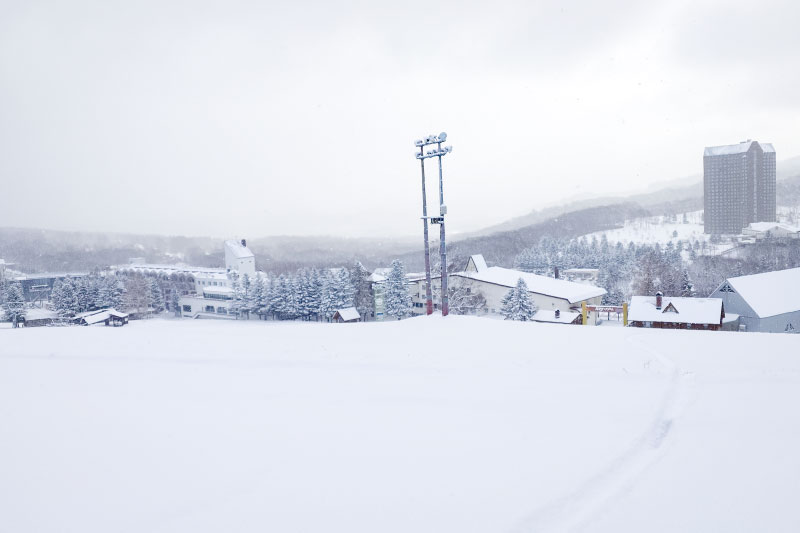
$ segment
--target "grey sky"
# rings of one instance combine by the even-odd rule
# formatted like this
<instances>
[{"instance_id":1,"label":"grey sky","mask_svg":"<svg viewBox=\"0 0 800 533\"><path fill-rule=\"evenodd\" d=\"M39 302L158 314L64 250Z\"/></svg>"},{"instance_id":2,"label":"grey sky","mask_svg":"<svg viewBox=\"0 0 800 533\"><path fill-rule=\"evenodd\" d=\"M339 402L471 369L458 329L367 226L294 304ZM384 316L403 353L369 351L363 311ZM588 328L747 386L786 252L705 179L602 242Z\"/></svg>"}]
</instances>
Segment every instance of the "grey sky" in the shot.
<instances>
[{"instance_id":1,"label":"grey sky","mask_svg":"<svg viewBox=\"0 0 800 533\"><path fill-rule=\"evenodd\" d=\"M277 234L414 235L419 232L420 184L413 140L445 129L455 150L445 158L445 189L450 231L468 231L577 196L644 191L658 183L702 172L702 147L752 138L775 144L779 160L800 154L800 125L799 9L794 2L672 2L660 4L620 2L414 3L392 2L13 2L0 2L0 225L167 234L260 236Z\"/></svg>"}]
</instances>

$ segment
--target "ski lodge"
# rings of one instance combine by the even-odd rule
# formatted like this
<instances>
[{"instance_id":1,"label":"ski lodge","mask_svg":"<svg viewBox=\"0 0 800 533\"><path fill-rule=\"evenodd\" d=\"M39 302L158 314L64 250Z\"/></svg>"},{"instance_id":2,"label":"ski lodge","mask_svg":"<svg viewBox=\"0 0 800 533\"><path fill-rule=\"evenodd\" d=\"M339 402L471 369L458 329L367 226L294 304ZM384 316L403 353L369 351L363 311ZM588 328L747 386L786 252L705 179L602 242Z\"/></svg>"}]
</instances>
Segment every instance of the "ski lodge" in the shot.
<instances>
[{"instance_id":1,"label":"ski lodge","mask_svg":"<svg viewBox=\"0 0 800 533\"><path fill-rule=\"evenodd\" d=\"M576 319L575 313L580 314L581 305L600 305L606 290L590 284L573 282L496 266L489 267L481 253L469 257L463 272L451 273L448 278L451 285L461 287L471 291L479 291L486 299L486 313L496 315L501 313L503 299L511 288L515 287L520 277L524 280L528 288L531 298L541 313L539 321L563 323L573 323ZM593 312L589 312L589 323L593 323ZM559 317L555 316L555 310L559 310Z\"/></svg>"},{"instance_id":2,"label":"ski lodge","mask_svg":"<svg viewBox=\"0 0 800 533\"><path fill-rule=\"evenodd\" d=\"M646 296L632 296L628 314L629 326L645 328L674 329L721 330L726 316L722 299L714 298L664 297L660 291L654 297ZM735 315L728 318L735 320Z\"/></svg>"},{"instance_id":3,"label":"ski lodge","mask_svg":"<svg viewBox=\"0 0 800 533\"><path fill-rule=\"evenodd\" d=\"M739 331L800 333L800 267L783 270L729 278L722 283L710 296L722 299L726 309L739 315Z\"/></svg>"}]
</instances>

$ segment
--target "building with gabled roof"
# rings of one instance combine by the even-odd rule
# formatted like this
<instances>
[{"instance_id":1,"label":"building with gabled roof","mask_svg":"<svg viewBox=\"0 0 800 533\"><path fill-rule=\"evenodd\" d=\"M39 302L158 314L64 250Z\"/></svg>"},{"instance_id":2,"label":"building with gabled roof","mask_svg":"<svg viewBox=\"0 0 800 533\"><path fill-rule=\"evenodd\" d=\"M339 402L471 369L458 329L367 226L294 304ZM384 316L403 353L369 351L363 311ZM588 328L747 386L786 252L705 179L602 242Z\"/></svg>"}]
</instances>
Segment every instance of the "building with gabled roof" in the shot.
<instances>
[{"instance_id":1,"label":"building with gabled roof","mask_svg":"<svg viewBox=\"0 0 800 533\"><path fill-rule=\"evenodd\" d=\"M721 330L725 316L725 309L722 299L714 298L664 297L660 292L653 296L633 296L630 303L628 314L628 320L631 327L670 329L686 329Z\"/></svg>"},{"instance_id":2,"label":"building with gabled roof","mask_svg":"<svg viewBox=\"0 0 800 533\"><path fill-rule=\"evenodd\" d=\"M778 271L728 278L710 296L722 299L727 310L740 316L740 328L746 331L769 332L789 332L794 333L800 331L800 267Z\"/></svg>"},{"instance_id":3,"label":"building with gabled roof","mask_svg":"<svg viewBox=\"0 0 800 533\"><path fill-rule=\"evenodd\" d=\"M452 273L449 277L453 286L460 286L471 291L479 291L485 299L487 311L491 314L499 314L502 307L502 301L510 289L516 286L520 277L525 281L531 298L539 309L553 311L557 309L562 313L578 310L584 302L588 305L600 305L606 290L590 284L573 282L497 266L489 267L481 254L470 256L463 272Z\"/></svg>"},{"instance_id":4,"label":"building with gabled roof","mask_svg":"<svg viewBox=\"0 0 800 533\"><path fill-rule=\"evenodd\" d=\"M359 313L355 307L349 307L336 310L332 318L334 322L341 323L351 322L355 322L359 321L361 317Z\"/></svg>"}]
</instances>

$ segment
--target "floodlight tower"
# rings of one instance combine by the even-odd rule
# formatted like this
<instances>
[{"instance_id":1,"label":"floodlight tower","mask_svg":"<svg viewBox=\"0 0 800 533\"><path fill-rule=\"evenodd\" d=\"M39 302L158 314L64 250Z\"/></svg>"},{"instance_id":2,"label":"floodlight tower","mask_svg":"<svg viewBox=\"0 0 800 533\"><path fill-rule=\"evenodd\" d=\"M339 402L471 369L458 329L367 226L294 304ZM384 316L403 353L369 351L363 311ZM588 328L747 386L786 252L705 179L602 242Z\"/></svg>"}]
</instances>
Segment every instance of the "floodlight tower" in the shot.
<instances>
[{"instance_id":1,"label":"floodlight tower","mask_svg":"<svg viewBox=\"0 0 800 533\"><path fill-rule=\"evenodd\" d=\"M424 236L425 244L427 314L432 314L431 278L428 237L428 221L440 225L441 287L441 308L443 317L449 314L449 304L447 292L447 271L445 229L444 219L447 211L443 198L442 157L452 151L452 146L442 148L441 143L446 141L447 136L444 131L438 135L430 135L424 139L415 141L415 145L420 148L420 152L415 157L421 161L422 175ZM440 212L438 217L427 217L424 166L424 158L439 157L439 188ZM436 143L436 148L425 153L422 147Z\"/></svg>"}]
</instances>

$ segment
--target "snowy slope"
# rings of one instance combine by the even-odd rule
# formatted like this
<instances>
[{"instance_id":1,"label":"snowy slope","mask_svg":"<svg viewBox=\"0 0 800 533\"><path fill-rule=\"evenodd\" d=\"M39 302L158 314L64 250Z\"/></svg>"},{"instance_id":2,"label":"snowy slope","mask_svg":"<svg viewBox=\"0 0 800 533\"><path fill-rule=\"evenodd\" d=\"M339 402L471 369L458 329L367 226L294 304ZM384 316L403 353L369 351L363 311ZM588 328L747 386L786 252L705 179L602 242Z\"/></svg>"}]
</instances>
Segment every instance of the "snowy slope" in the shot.
<instances>
[{"instance_id":1,"label":"snowy slope","mask_svg":"<svg viewBox=\"0 0 800 533\"><path fill-rule=\"evenodd\" d=\"M693 243L697 240L701 243L709 240L710 235L704 234L704 227L701 218L702 211L687 213L687 223L683 223L682 215L677 215L677 222L670 221L668 217L662 216L649 217L626 220L623 227L589 234L585 238L590 239L594 236L599 240L604 234L610 243L620 242L624 243L633 242L639 244L650 244L659 243L664 245L671 241L675 243L679 240Z\"/></svg>"},{"instance_id":2,"label":"snowy slope","mask_svg":"<svg viewBox=\"0 0 800 533\"><path fill-rule=\"evenodd\" d=\"M0 531L26 532L411 531L420 532L537 531L798 531L800 510L793 502L800 490L800 416L800 336L579 327L497 321L463 317L429 317L389 323L343 324L171 321L135 322L125 327L0 329Z\"/></svg>"}]
</instances>

